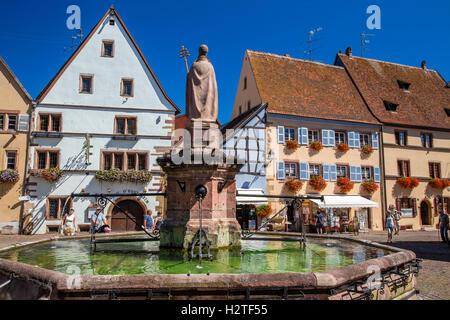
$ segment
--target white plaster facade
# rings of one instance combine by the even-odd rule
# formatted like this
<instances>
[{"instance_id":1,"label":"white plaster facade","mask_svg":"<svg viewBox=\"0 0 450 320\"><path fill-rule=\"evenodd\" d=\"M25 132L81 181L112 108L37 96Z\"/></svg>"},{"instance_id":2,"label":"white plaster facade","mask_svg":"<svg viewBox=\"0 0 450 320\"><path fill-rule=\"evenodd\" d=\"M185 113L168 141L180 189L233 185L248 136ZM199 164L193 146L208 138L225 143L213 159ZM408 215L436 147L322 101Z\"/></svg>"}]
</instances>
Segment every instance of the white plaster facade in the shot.
<instances>
[{"instance_id":1,"label":"white plaster facade","mask_svg":"<svg viewBox=\"0 0 450 320\"><path fill-rule=\"evenodd\" d=\"M65 173L57 183L50 183L39 177L30 176L28 185L33 225L33 233L45 233L48 226L58 225L60 220L46 220L47 197L56 196L69 196L73 193L123 193L156 192L162 188L162 172L156 162L156 158L163 153L164 148L170 148L175 114L180 111L165 93L115 10L110 8L73 55L56 76L38 97L33 117L34 130L31 144L29 161L31 170L36 169L36 150L41 149L59 150L59 168ZM152 172L152 181L147 184L110 182L102 182L95 178L95 172L101 169L101 150L113 151L118 150L148 151L148 170ZM39 117L41 113L60 114L62 119L60 131L47 136L39 130ZM136 117L136 134L125 139L122 135L115 133L115 116ZM90 198L73 198L73 205L78 223L88 225L89 205L96 199ZM81 74L93 75L92 94L79 92ZM133 96L126 98L121 95L121 82L123 78L133 79ZM154 197L145 197L140 199L147 209L155 210L163 204ZM113 57L102 57L102 44L104 40L114 41ZM90 155L86 152L87 140L86 135L89 135ZM111 19L115 21L114 25L109 24Z\"/></svg>"}]
</instances>

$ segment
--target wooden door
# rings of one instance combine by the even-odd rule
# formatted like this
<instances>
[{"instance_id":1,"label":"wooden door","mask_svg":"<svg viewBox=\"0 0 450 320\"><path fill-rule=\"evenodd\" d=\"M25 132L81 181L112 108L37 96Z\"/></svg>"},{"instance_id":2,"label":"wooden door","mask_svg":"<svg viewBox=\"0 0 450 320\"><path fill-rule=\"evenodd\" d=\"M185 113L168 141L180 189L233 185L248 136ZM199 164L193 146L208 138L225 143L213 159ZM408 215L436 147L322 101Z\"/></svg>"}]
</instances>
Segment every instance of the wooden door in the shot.
<instances>
[{"instance_id":1,"label":"wooden door","mask_svg":"<svg viewBox=\"0 0 450 320\"><path fill-rule=\"evenodd\" d=\"M420 206L420 210L421 214L422 225L431 225L431 223L429 217L429 207L427 202L423 200Z\"/></svg>"},{"instance_id":2,"label":"wooden door","mask_svg":"<svg viewBox=\"0 0 450 320\"><path fill-rule=\"evenodd\" d=\"M117 204L118 207L114 207L112 212L111 227L113 231L132 231L141 230L138 226L144 225L143 224L144 211L137 201L129 200L125 200L118 203ZM127 215L123 213L120 209L124 211L130 216L131 216L137 221L138 225L135 224Z\"/></svg>"}]
</instances>

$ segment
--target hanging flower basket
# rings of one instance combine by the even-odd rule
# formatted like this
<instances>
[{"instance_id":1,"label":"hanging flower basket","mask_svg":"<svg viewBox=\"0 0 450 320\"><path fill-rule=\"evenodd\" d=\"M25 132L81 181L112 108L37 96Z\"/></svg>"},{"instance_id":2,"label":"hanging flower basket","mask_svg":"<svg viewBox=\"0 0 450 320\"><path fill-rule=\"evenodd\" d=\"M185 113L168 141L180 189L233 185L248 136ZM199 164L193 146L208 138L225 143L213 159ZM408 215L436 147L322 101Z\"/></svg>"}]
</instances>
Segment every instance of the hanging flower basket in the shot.
<instances>
[{"instance_id":1,"label":"hanging flower basket","mask_svg":"<svg viewBox=\"0 0 450 320\"><path fill-rule=\"evenodd\" d=\"M321 142L319 141L314 141L312 142L311 142L309 146L310 146L311 149L318 152L319 151L323 148L323 146Z\"/></svg>"},{"instance_id":2,"label":"hanging flower basket","mask_svg":"<svg viewBox=\"0 0 450 320\"><path fill-rule=\"evenodd\" d=\"M292 178L285 182L285 184L287 188L290 192L294 192L294 193L301 189L303 185L303 182Z\"/></svg>"},{"instance_id":3,"label":"hanging flower basket","mask_svg":"<svg viewBox=\"0 0 450 320\"><path fill-rule=\"evenodd\" d=\"M353 189L354 185L354 183L349 179L351 178L343 177L338 177L337 180L337 184L340 189L341 192L346 193Z\"/></svg>"},{"instance_id":4,"label":"hanging flower basket","mask_svg":"<svg viewBox=\"0 0 450 320\"><path fill-rule=\"evenodd\" d=\"M363 190L369 193L370 194L374 193L379 187L379 185L372 180L367 180L363 182L362 185Z\"/></svg>"},{"instance_id":5,"label":"hanging flower basket","mask_svg":"<svg viewBox=\"0 0 450 320\"><path fill-rule=\"evenodd\" d=\"M47 181L52 183L56 182L62 177L63 173L59 168L51 168L47 169L41 169L33 171L32 174L34 176L40 177Z\"/></svg>"},{"instance_id":6,"label":"hanging flower basket","mask_svg":"<svg viewBox=\"0 0 450 320\"><path fill-rule=\"evenodd\" d=\"M437 189L441 189L441 190L445 188L450 186L450 179L443 178L445 179L438 178L434 178L429 181L429 185L433 188Z\"/></svg>"},{"instance_id":7,"label":"hanging flower basket","mask_svg":"<svg viewBox=\"0 0 450 320\"><path fill-rule=\"evenodd\" d=\"M401 177L397 179L397 183L403 187L403 188L412 189L418 186L419 185L419 181L417 178L409 177Z\"/></svg>"},{"instance_id":8,"label":"hanging flower basket","mask_svg":"<svg viewBox=\"0 0 450 320\"><path fill-rule=\"evenodd\" d=\"M299 146L296 140L288 140L286 143L286 148L289 150L296 150L298 147Z\"/></svg>"},{"instance_id":9,"label":"hanging flower basket","mask_svg":"<svg viewBox=\"0 0 450 320\"><path fill-rule=\"evenodd\" d=\"M316 191L320 191L319 192L325 189L326 185L327 185L325 180L320 176L311 176L310 179L309 183L312 188Z\"/></svg>"},{"instance_id":10,"label":"hanging flower basket","mask_svg":"<svg viewBox=\"0 0 450 320\"><path fill-rule=\"evenodd\" d=\"M374 151L373 147L369 145L365 145L361 147L361 150L363 154L369 155L373 153Z\"/></svg>"},{"instance_id":11,"label":"hanging flower basket","mask_svg":"<svg viewBox=\"0 0 450 320\"><path fill-rule=\"evenodd\" d=\"M117 182L128 182L143 183L147 183L151 181L152 177L151 173L149 171L143 170L142 171L134 170L123 171L116 169L111 169L109 170L105 170L97 171L95 175L97 179L102 181Z\"/></svg>"},{"instance_id":12,"label":"hanging flower basket","mask_svg":"<svg viewBox=\"0 0 450 320\"><path fill-rule=\"evenodd\" d=\"M337 143L337 148L339 151L344 153L348 151L349 149L349 148L348 144L344 143L339 143L338 145Z\"/></svg>"},{"instance_id":13,"label":"hanging flower basket","mask_svg":"<svg viewBox=\"0 0 450 320\"><path fill-rule=\"evenodd\" d=\"M4 170L0 170L0 183L6 183L13 182L17 182L19 178L19 175L17 171L15 170L10 169L6 169Z\"/></svg>"},{"instance_id":14,"label":"hanging flower basket","mask_svg":"<svg viewBox=\"0 0 450 320\"><path fill-rule=\"evenodd\" d=\"M262 217L270 216L271 212L272 214L272 209L271 205L261 205L257 207L256 208L256 215Z\"/></svg>"}]
</instances>

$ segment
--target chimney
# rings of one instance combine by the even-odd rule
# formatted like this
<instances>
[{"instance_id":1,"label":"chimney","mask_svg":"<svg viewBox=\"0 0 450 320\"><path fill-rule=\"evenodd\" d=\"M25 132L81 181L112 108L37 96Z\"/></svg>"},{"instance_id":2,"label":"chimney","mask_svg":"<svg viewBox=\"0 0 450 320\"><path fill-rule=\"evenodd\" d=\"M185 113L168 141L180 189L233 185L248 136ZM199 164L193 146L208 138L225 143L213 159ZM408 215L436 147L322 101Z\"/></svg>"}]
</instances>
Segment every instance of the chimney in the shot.
<instances>
[{"instance_id":1,"label":"chimney","mask_svg":"<svg viewBox=\"0 0 450 320\"><path fill-rule=\"evenodd\" d=\"M428 69L427 68L426 62L424 59L421 63L421 68L424 70Z\"/></svg>"},{"instance_id":2,"label":"chimney","mask_svg":"<svg viewBox=\"0 0 450 320\"><path fill-rule=\"evenodd\" d=\"M346 51L345 52L346 55L350 57L352 57L352 51L351 47L347 47Z\"/></svg>"}]
</instances>

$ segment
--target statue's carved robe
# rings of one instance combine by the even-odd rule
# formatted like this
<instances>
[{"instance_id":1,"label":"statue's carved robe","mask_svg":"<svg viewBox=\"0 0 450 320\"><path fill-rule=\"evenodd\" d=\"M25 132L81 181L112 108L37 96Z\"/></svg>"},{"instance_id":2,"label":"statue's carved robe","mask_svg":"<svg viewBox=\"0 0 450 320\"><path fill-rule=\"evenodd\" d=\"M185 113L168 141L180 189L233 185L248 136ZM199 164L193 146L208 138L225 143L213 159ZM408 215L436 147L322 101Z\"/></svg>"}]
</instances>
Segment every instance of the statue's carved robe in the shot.
<instances>
[{"instance_id":1,"label":"statue's carved robe","mask_svg":"<svg viewBox=\"0 0 450 320\"><path fill-rule=\"evenodd\" d=\"M186 92L186 114L189 120L199 120L213 122L217 122L218 110L218 103L217 84L214 69L212 65L209 61L206 56L200 56L191 67L187 77Z\"/></svg>"}]
</instances>

